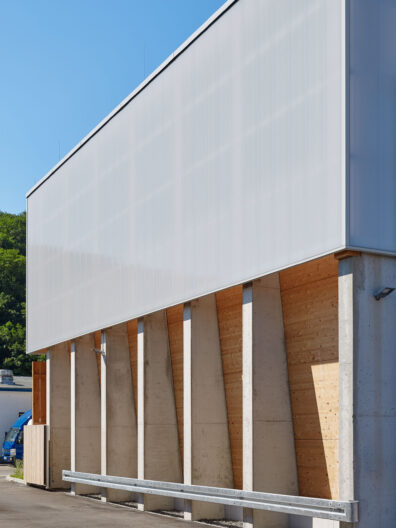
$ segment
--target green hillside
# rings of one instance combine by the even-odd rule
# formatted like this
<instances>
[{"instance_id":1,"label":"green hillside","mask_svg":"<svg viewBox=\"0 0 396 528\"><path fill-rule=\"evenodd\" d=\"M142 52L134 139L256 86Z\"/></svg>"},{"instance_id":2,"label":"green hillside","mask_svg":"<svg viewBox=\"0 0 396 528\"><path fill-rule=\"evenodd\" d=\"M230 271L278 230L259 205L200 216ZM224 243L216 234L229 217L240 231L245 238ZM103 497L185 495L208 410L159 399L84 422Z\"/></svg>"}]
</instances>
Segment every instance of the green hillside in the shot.
<instances>
[{"instance_id":1,"label":"green hillside","mask_svg":"<svg viewBox=\"0 0 396 528\"><path fill-rule=\"evenodd\" d=\"M25 354L26 288L26 212L16 215L0 212L0 368L8 368L13 370L15 375L31 375L31 358Z\"/></svg>"}]
</instances>

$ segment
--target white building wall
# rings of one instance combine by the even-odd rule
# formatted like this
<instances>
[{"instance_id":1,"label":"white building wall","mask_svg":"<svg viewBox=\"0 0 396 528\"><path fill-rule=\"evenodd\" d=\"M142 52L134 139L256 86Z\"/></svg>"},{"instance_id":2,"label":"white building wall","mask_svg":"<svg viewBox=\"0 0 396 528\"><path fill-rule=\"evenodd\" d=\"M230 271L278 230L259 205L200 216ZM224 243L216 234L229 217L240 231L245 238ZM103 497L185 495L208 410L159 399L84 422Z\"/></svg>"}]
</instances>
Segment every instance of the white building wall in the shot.
<instances>
[{"instance_id":1,"label":"white building wall","mask_svg":"<svg viewBox=\"0 0 396 528\"><path fill-rule=\"evenodd\" d=\"M25 412L32 408L32 392L4 390L0 390L0 438L2 443L4 439L4 433L7 432L18 417L18 412Z\"/></svg>"},{"instance_id":2,"label":"white building wall","mask_svg":"<svg viewBox=\"0 0 396 528\"><path fill-rule=\"evenodd\" d=\"M386 251L396 255L396 158L395 154L396 136L396 99L395 95L396 77L396 2L392 0L350 0L350 169L350 246Z\"/></svg>"},{"instance_id":3,"label":"white building wall","mask_svg":"<svg viewBox=\"0 0 396 528\"><path fill-rule=\"evenodd\" d=\"M241 0L228 3L229 9L174 60L28 197L28 348L29 352L214 291L338 249L345 244L343 131L344 59L344 0Z\"/></svg>"}]
</instances>

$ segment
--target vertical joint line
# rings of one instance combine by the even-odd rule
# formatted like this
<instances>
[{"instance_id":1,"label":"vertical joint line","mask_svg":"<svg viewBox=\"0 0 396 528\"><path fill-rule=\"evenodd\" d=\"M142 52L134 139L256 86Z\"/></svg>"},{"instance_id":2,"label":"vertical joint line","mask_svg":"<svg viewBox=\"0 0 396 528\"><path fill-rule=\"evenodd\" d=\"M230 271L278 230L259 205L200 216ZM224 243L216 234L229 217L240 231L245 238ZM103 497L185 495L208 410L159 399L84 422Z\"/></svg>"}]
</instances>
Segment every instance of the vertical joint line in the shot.
<instances>
[{"instance_id":1,"label":"vertical joint line","mask_svg":"<svg viewBox=\"0 0 396 528\"><path fill-rule=\"evenodd\" d=\"M101 354L100 358L101 366L101 388L100 392L101 396L101 473L106 476L107 472L107 340L106 331L101 331Z\"/></svg>"},{"instance_id":2,"label":"vertical joint line","mask_svg":"<svg viewBox=\"0 0 396 528\"><path fill-rule=\"evenodd\" d=\"M191 311L191 303L185 303L183 311L183 381L184 429L184 483L191 485L192 483L192 443L193 439L192 430L192 379L191 334L192 328Z\"/></svg>"},{"instance_id":3,"label":"vertical joint line","mask_svg":"<svg viewBox=\"0 0 396 528\"><path fill-rule=\"evenodd\" d=\"M70 425L71 443L71 470L76 472L76 350L75 341L72 341L70 345L70 387L71 385L70 404L71 415L70 417L71 421Z\"/></svg>"},{"instance_id":4,"label":"vertical joint line","mask_svg":"<svg viewBox=\"0 0 396 528\"><path fill-rule=\"evenodd\" d=\"M243 286L242 315L242 353L243 363L242 388L243 410L243 489L249 491L253 490L253 397L253 287L252 283L248 283Z\"/></svg>"},{"instance_id":5,"label":"vertical joint line","mask_svg":"<svg viewBox=\"0 0 396 528\"><path fill-rule=\"evenodd\" d=\"M138 321L137 338L138 343L137 358L138 367L137 386L137 412L138 440L138 478L144 479L145 471L145 451L144 447L145 437L145 418L144 414L145 398L145 353L144 318L140 318Z\"/></svg>"}]
</instances>

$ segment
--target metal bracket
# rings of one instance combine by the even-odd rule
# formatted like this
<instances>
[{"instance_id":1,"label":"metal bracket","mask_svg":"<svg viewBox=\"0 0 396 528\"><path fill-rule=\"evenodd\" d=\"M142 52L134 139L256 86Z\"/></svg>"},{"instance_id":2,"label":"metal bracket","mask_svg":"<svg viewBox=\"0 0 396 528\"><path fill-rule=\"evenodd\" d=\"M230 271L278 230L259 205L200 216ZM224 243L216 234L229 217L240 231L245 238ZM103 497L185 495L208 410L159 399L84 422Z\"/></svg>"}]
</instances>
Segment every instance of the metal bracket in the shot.
<instances>
[{"instance_id":1,"label":"metal bracket","mask_svg":"<svg viewBox=\"0 0 396 528\"><path fill-rule=\"evenodd\" d=\"M94 348L91 349L91 350L96 353L101 355L105 357L106 356L106 352L102 350Z\"/></svg>"}]
</instances>

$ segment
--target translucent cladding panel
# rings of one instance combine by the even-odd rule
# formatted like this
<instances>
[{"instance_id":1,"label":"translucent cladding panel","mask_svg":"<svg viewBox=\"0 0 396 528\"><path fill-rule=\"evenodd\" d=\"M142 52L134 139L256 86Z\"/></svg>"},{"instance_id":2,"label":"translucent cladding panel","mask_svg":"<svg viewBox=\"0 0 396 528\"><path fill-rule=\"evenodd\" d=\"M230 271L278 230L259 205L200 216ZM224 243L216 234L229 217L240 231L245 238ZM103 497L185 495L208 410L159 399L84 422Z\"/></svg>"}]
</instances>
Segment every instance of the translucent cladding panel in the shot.
<instances>
[{"instance_id":1,"label":"translucent cladding panel","mask_svg":"<svg viewBox=\"0 0 396 528\"><path fill-rule=\"evenodd\" d=\"M220 289L338 248L343 244L342 97L342 0L239 0L29 197L28 344L30 351Z\"/></svg>"},{"instance_id":2,"label":"translucent cladding panel","mask_svg":"<svg viewBox=\"0 0 396 528\"><path fill-rule=\"evenodd\" d=\"M396 2L392 0L352 0L350 18L350 196L350 244L357 247L396 252Z\"/></svg>"}]
</instances>

